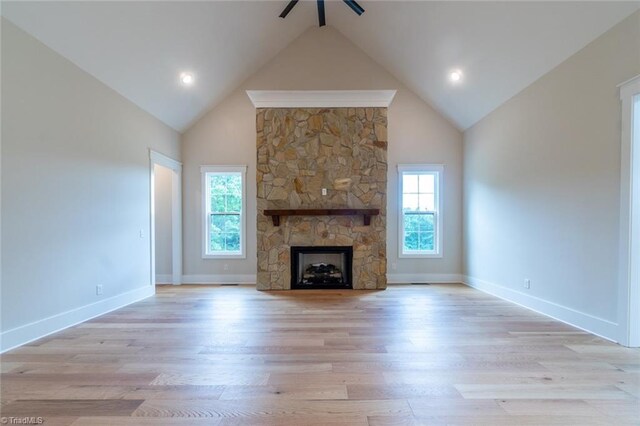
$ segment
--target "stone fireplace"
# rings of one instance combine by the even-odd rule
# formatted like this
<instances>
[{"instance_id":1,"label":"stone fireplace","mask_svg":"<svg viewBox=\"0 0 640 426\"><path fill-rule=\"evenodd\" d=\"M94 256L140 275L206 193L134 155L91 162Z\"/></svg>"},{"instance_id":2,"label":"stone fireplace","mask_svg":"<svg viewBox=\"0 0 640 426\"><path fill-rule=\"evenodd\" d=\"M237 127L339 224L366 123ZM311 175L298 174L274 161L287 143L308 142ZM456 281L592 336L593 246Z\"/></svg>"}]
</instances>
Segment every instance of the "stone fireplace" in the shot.
<instances>
[{"instance_id":1,"label":"stone fireplace","mask_svg":"<svg viewBox=\"0 0 640 426\"><path fill-rule=\"evenodd\" d=\"M351 278L348 288L359 289L386 289L386 208L387 176L387 109L380 107L351 107L347 108L257 108L257 263L257 288L261 290L288 290L300 283L298 275L314 264L309 271L338 276L338 272L330 270L332 266ZM268 209L379 209L379 215L371 216L369 226L361 215L334 216L330 215L288 216L276 220L263 214ZM298 253L314 247L333 249L347 246L352 253L350 262L344 262L338 268L336 256L325 261L316 257L301 265L299 259L292 260L292 252Z\"/></svg>"}]
</instances>

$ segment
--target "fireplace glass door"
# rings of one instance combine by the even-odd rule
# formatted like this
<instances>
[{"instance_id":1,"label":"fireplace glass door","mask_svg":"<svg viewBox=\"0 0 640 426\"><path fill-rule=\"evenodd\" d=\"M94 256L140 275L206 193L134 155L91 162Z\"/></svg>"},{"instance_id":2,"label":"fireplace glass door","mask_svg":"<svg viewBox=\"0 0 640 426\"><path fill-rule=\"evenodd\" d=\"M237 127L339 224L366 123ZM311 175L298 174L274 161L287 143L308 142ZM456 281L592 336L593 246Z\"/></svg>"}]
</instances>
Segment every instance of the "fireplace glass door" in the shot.
<instances>
[{"instance_id":1,"label":"fireplace glass door","mask_svg":"<svg viewBox=\"0 0 640 426\"><path fill-rule=\"evenodd\" d=\"M352 288L352 261L353 251L351 246L305 246L303 247L291 247L291 274L292 278L291 289L337 289Z\"/></svg>"}]
</instances>

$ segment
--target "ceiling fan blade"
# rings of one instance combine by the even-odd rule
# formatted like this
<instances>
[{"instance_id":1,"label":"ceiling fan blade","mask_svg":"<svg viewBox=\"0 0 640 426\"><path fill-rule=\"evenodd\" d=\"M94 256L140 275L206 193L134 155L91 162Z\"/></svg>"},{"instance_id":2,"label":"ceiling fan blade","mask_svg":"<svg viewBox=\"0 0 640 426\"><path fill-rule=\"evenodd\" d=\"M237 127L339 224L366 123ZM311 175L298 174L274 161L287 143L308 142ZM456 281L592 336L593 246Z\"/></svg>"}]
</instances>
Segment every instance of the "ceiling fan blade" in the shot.
<instances>
[{"instance_id":1,"label":"ceiling fan blade","mask_svg":"<svg viewBox=\"0 0 640 426\"><path fill-rule=\"evenodd\" d=\"M281 18L285 18L293 8L298 2L300 0L291 0L279 16Z\"/></svg>"},{"instance_id":2,"label":"ceiling fan blade","mask_svg":"<svg viewBox=\"0 0 640 426\"><path fill-rule=\"evenodd\" d=\"M356 1L352 0L343 0L353 11L359 15L362 15L365 11Z\"/></svg>"},{"instance_id":3,"label":"ceiling fan blade","mask_svg":"<svg viewBox=\"0 0 640 426\"><path fill-rule=\"evenodd\" d=\"M319 25L321 27L326 25L325 14L324 0L317 0L318 11Z\"/></svg>"}]
</instances>

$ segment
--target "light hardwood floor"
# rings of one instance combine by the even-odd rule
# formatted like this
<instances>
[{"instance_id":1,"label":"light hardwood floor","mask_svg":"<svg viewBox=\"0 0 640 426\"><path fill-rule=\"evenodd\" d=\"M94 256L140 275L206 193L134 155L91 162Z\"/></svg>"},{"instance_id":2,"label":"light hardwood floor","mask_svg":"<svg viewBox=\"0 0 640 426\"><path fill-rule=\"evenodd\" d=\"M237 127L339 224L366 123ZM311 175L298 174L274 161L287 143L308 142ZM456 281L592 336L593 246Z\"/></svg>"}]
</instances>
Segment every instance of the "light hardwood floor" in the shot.
<instances>
[{"instance_id":1,"label":"light hardwood floor","mask_svg":"<svg viewBox=\"0 0 640 426\"><path fill-rule=\"evenodd\" d=\"M156 296L1 355L2 416L42 416L46 425L306 425L329 426L453 424L478 425L640 425L640 352L623 347L461 285L434 285L426 286L394 286L385 291L306 291L261 293L250 287L191 286L160 287Z\"/></svg>"}]
</instances>

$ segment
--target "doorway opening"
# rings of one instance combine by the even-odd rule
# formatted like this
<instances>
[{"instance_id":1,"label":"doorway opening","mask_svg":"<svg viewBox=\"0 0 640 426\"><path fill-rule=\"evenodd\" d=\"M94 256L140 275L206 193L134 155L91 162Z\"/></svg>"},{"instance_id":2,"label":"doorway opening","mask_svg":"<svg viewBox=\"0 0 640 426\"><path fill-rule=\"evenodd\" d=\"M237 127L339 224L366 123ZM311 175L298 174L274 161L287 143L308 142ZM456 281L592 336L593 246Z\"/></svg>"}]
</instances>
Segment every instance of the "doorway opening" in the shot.
<instances>
[{"instance_id":1,"label":"doorway opening","mask_svg":"<svg viewBox=\"0 0 640 426\"><path fill-rule=\"evenodd\" d=\"M151 259L150 281L152 285L161 284L181 285L182 281L182 198L181 194L182 176L182 164L177 161L157 152L150 150L150 204L151 209L150 222L151 234L150 232Z\"/></svg>"}]
</instances>

